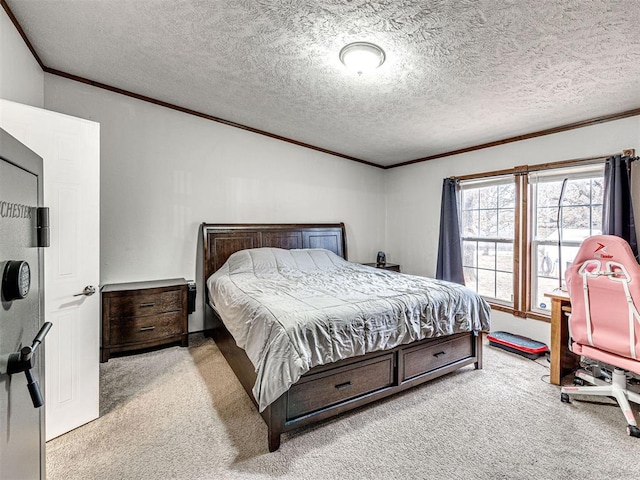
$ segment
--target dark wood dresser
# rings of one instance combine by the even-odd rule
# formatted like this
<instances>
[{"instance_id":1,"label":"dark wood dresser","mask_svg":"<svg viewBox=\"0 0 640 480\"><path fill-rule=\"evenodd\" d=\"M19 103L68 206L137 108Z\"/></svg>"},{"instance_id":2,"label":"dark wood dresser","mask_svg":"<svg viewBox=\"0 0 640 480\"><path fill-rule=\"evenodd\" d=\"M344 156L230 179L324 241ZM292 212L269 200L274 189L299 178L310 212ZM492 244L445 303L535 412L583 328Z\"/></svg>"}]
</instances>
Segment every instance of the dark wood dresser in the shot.
<instances>
[{"instance_id":1,"label":"dark wood dresser","mask_svg":"<svg viewBox=\"0 0 640 480\"><path fill-rule=\"evenodd\" d=\"M184 278L162 280L113 284L102 286L102 321L101 362L108 361L112 353L123 352L179 342L184 346L188 346L188 284Z\"/></svg>"},{"instance_id":2,"label":"dark wood dresser","mask_svg":"<svg viewBox=\"0 0 640 480\"><path fill-rule=\"evenodd\" d=\"M397 272L401 273L400 265L391 263L387 263L380 265L374 262L375 263L364 263L363 265L374 267L378 268Z\"/></svg>"}]
</instances>

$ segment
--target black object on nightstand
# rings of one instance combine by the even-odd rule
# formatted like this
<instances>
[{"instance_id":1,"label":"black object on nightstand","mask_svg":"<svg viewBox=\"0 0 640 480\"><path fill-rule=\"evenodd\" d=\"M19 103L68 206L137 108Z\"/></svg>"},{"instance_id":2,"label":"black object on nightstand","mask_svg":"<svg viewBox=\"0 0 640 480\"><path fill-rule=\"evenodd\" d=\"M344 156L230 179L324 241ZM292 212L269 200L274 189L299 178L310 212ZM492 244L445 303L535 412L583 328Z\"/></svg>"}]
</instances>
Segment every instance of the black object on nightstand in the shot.
<instances>
[{"instance_id":1,"label":"black object on nightstand","mask_svg":"<svg viewBox=\"0 0 640 480\"><path fill-rule=\"evenodd\" d=\"M394 271L399 273L401 272L400 265L398 264L387 263L383 264L371 263L363 263L363 265L374 267L387 270Z\"/></svg>"},{"instance_id":2,"label":"black object on nightstand","mask_svg":"<svg viewBox=\"0 0 640 480\"><path fill-rule=\"evenodd\" d=\"M197 287L195 281L191 280L187 282L188 284L188 314L194 313L196 309Z\"/></svg>"},{"instance_id":3,"label":"black object on nightstand","mask_svg":"<svg viewBox=\"0 0 640 480\"><path fill-rule=\"evenodd\" d=\"M102 321L101 362L108 361L112 353L129 351L179 342L184 346L188 346L188 282L183 278L165 280L111 284L102 286Z\"/></svg>"}]
</instances>

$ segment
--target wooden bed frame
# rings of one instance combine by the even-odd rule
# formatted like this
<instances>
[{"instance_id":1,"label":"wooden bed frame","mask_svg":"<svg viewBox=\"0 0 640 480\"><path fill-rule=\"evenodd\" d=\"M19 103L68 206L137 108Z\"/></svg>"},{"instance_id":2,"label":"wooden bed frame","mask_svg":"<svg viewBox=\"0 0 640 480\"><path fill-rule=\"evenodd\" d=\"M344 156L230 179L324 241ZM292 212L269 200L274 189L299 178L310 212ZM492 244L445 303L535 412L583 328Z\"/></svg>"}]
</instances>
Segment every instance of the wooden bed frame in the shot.
<instances>
[{"instance_id":1,"label":"wooden bed frame","mask_svg":"<svg viewBox=\"0 0 640 480\"><path fill-rule=\"evenodd\" d=\"M391 349L372 353L313 368L277 400L267 407L261 414L268 427L268 446L271 453L279 448L281 433L317 422L370 403L472 364L478 369L482 368L482 336L471 332L419 341ZM347 259L345 224L214 224L202 223L204 255L205 315L207 325L214 325L210 334L249 396L257 407L252 391L256 378L255 369L243 350L236 345L235 341L208 303L206 281L210 275L220 268L231 254L242 249L263 247L292 248L325 248Z\"/></svg>"}]
</instances>

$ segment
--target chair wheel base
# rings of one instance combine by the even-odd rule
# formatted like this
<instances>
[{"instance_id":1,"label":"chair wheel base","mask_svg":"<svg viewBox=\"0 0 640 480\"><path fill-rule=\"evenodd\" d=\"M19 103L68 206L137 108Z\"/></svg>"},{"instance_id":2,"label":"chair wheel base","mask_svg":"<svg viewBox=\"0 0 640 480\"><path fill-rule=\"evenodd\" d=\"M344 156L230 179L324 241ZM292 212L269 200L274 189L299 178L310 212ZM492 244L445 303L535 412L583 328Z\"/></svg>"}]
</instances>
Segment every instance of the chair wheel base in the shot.
<instances>
[{"instance_id":1,"label":"chair wheel base","mask_svg":"<svg viewBox=\"0 0 640 480\"><path fill-rule=\"evenodd\" d=\"M628 425L627 428L627 433L628 435L633 437L640 438L640 428L636 427L638 426Z\"/></svg>"},{"instance_id":2,"label":"chair wheel base","mask_svg":"<svg viewBox=\"0 0 640 480\"><path fill-rule=\"evenodd\" d=\"M564 403L571 403L570 400L569 395L566 393L561 393L561 401Z\"/></svg>"}]
</instances>

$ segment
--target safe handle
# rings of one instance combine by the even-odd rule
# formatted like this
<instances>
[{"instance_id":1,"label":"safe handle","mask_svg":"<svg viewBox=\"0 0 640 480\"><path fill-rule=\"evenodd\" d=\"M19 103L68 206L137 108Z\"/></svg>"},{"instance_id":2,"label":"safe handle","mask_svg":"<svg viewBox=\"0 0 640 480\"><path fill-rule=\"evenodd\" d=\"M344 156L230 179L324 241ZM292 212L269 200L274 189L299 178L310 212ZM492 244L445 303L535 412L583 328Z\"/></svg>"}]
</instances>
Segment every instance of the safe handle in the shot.
<instances>
[{"instance_id":1,"label":"safe handle","mask_svg":"<svg viewBox=\"0 0 640 480\"><path fill-rule=\"evenodd\" d=\"M52 326L52 322L45 322L33 340L31 346L25 346L19 352L8 355L6 362L6 373L10 375L22 372L24 372L27 380L27 386L34 408L38 408L42 406L44 402L38 383L34 378L31 371L34 365L33 359L33 355L40 345L41 345Z\"/></svg>"},{"instance_id":2,"label":"safe handle","mask_svg":"<svg viewBox=\"0 0 640 480\"><path fill-rule=\"evenodd\" d=\"M27 388L29 392L34 408L38 408L44 405L44 400L41 393L38 383L33 377L31 370L26 370L25 373L27 381Z\"/></svg>"},{"instance_id":3,"label":"safe handle","mask_svg":"<svg viewBox=\"0 0 640 480\"><path fill-rule=\"evenodd\" d=\"M28 357L24 359L28 360L35 351L44 340L44 339L48 333L52 326L52 322L45 322L37 334L32 343L31 347L24 347L21 351L21 353L25 352L27 349L29 350Z\"/></svg>"}]
</instances>

